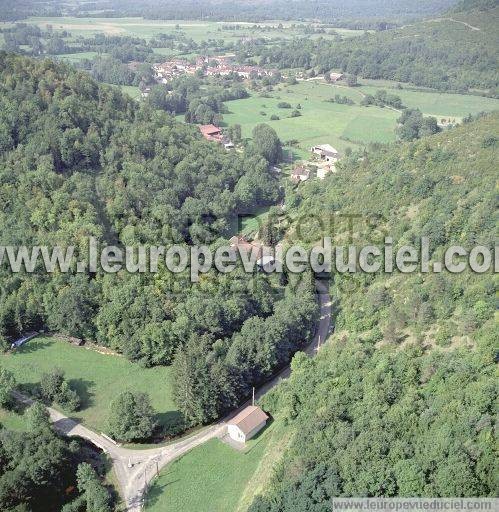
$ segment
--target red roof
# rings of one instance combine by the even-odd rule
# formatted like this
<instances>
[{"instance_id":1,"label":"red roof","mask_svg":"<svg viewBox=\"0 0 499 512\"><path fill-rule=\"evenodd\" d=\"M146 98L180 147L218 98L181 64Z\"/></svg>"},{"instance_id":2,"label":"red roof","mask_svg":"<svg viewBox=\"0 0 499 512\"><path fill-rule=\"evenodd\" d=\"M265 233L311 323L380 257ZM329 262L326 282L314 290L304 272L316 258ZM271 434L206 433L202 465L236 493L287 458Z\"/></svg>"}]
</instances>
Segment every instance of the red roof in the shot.
<instances>
[{"instance_id":1,"label":"red roof","mask_svg":"<svg viewBox=\"0 0 499 512\"><path fill-rule=\"evenodd\" d=\"M221 134L221 130L220 128L213 125L214 124L210 124L208 125L201 125L199 128L201 132L204 136L211 136Z\"/></svg>"}]
</instances>

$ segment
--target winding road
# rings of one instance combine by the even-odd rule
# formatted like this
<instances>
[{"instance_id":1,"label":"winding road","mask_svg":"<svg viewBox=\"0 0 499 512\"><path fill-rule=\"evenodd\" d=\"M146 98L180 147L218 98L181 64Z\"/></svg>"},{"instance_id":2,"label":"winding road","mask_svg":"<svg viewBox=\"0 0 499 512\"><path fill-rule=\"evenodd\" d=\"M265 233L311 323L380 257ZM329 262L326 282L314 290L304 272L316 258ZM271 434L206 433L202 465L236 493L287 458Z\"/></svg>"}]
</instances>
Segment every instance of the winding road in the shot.
<instances>
[{"instance_id":1,"label":"winding road","mask_svg":"<svg viewBox=\"0 0 499 512\"><path fill-rule=\"evenodd\" d=\"M140 450L136 450L124 448L103 434L97 433L69 418L51 407L47 408L52 422L55 429L66 436L79 436L89 441L108 455L112 461L114 470L120 487L121 494L126 504L126 510L130 512L139 512L142 508L143 497L149 484L164 466L196 447L215 437L222 437L225 432L226 423L243 408L247 406L249 401L215 424L204 428L195 434L162 447ZM316 281L316 285L320 309L320 317L314 339L302 350L312 357L326 340L328 335L331 322L331 301L327 282ZM289 365L271 380L258 389L255 394L255 398L259 398L289 376L291 371ZM29 405L34 401L15 391L14 396L20 401Z\"/></svg>"}]
</instances>

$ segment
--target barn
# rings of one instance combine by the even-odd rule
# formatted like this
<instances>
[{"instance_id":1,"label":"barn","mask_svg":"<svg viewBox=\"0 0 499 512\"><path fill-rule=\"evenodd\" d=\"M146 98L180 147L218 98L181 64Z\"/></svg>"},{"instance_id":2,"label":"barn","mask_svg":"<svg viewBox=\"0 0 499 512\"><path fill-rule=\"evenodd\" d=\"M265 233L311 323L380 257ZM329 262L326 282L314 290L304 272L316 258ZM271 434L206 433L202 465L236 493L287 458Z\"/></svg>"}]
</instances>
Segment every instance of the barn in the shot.
<instances>
[{"instance_id":1,"label":"barn","mask_svg":"<svg viewBox=\"0 0 499 512\"><path fill-rule=\"evenodd\" d=\"M264 427L269 417L264 411L257 406L252 405L245 408L232 419L228 423L227 430L230 438L237 442L244 443L250 439Z\"/></svg>"}]
</instances>

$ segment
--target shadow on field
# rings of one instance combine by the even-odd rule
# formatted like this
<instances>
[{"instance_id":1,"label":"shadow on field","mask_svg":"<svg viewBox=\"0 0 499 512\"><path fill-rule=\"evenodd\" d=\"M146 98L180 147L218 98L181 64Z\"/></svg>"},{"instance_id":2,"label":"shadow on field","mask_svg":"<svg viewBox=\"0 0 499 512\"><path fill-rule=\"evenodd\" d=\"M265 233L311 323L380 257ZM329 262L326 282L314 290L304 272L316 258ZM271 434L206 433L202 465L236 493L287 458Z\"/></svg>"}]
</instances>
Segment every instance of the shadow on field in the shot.
<instances>
[{"instance_id":1,"label":"shadow on field","mask_svg":"<svg viewBox=\"0 0 499 512\"><path fill-rule=\"evenodd\" d=\"M179 482L179 478L175 480L169 481L163 484L161 484L156 480L150 488L146 495L145 505L152 506L156 504L159 500L161 496L164 491L168 486L173 484Z\"/></svg>"},{"instance_id":2,"label":"shadow on field","mask_svg":"<svg viewBox=\"0 0 499 512\"><path fill-rule=\"evenodd\" d=\"M43 340L38 339L36 340L30 340L20 347L14 350L13 353L14 355L19 354L26 354L31 353L50 347L54 343L53 341Z\"/></svg>"}]
</instances>

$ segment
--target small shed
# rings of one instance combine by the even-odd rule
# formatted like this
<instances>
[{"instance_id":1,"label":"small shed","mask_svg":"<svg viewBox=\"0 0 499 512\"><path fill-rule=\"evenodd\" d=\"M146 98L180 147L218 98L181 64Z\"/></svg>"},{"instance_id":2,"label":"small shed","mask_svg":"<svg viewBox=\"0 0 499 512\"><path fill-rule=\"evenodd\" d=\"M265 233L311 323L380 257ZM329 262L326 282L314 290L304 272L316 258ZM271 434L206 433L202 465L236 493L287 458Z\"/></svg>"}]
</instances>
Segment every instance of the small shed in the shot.
<instances>
[{"instance_id":1,"label":"small shed","mask_svg":"<svg viewBox=\"0 0 499 512\"><path fill-rule=\"evenodd\" d=\"M250 439L264 427L269 417L264 411L257 406L252 405L245 408L232 419L228 424L227 430L230 438L237 442L244 443Z\"/></svg>"}]
</instances>

